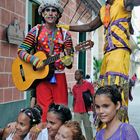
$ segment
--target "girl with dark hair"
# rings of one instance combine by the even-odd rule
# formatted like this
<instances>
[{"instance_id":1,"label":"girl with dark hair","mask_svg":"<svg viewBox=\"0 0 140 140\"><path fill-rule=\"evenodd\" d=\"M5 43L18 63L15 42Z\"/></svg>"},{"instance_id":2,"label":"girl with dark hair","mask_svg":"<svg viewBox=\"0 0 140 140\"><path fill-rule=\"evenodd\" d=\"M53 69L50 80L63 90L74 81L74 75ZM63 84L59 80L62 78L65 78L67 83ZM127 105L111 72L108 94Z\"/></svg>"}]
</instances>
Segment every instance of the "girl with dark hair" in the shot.
<instances>
[{"instance_id":1,"label":"girl with dark hair","mask_svg":"<svg viewBox=\"0 0 140 140\"><path fill-rule=\"evenodd\" d=\"M97 115L101 121L102 122L106 124L106 127L97 132L96 136L96 140L139 140L138 136L133 126L127 123L123 123L119 120L118 115L118 111L120 108L122 103L121 92L121 87L116 85L111 85L113 86L106 85L108 86L101 87L97 90L94 97L95 101L95 108Z\"/></svg>"},{"instance_id":2,"label":"girl with dark hair","mask_svg":"<svg viewBox=\"0 0 140 140\"><path fill-rule=\"evenodd\" d=\"M38 136L37 139L38 140L55 140L55 135L56 137L57 132L61 125L62 125L66 122L72 119L72 115L70 109L64 106L65 105L51 104L49 107L47 114L47 121L46 126L43 130L42 128L42 131L40 127L37 129L40 129L41 131ZM41 126L42 125L37 125L40 126ZM43 124L42 126L44 127Z\"/></svg>"},{"instance_id":3,"label":"girl with dark hair","mask_svg":"<svg viewBox=\"0 0 140 140\"><path fill-rule=\"evenodd\" d=\"M41 122L41 113L42 111L40 107L38 106L33 107L35 108L27 108L23 109L20 111L18 116L17 119L15 127L15 131L11 133L11 131L10 127L5 128L4 130L3 137L2 139L5 140L29 140L29 136L28 133L32 127Z\"/></svg>"},{"instance_id":4,"label":"girl with dark hair","mask_svg":"<svg viewBox=\"0 0 140 140\"><path fill-rule=\"evenodd\" d=\"M85 140L85 138L82 133L82 131L80 127L80 124L76 121L68 121L62 125L59 129L56 136L55 135L55 140Z\"/></svg>"}]
</instances>

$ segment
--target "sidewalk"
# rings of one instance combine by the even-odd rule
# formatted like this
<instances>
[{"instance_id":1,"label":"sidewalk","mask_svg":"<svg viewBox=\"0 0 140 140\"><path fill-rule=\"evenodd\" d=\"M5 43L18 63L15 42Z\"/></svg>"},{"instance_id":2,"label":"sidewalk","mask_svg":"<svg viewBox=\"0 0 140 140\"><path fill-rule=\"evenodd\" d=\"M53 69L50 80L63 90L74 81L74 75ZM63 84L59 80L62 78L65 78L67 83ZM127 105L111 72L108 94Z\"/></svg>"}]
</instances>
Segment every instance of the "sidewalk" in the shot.
<instances>
[{"instance_id":1,"label":"sidewalk","mask_svg":"<svg viewBox=\"0 0 140 140\"><path fill-rule=\"evenodd\" d=\"M140 104L140 82L138 82L138 84L137 82L135 86L132 90L133 99L132 103L130 100L129 103L128 109L130 124L132 124L134 126L140 138L140 122L139 124L140 120L140 110L139 112Z\"/></svg>"}]
</instances>

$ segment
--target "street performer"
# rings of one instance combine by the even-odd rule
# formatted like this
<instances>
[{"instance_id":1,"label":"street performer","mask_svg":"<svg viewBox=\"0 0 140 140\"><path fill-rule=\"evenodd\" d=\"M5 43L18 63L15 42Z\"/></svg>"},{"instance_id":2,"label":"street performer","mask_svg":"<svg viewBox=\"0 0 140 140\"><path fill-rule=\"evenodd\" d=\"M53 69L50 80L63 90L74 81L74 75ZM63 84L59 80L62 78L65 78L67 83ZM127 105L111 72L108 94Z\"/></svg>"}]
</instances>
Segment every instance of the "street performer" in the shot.
<instances>
[{"instance_id":1,"label":"street performer","mask_svg":"<svg viewBox=\"0 0 140 140\"><path fill-rule=\"evenodd\" d=\"M68 69L72 68L73 59L73 49L72 40L71 36L69 32L61 28L57 28L56 25L61 17L63 12L63 8L59 1L60 0L44 0L40 6L39 7L38 11L40 16L41 16L44 23L43 24L39 24L32 28L27 35L24 40L22 44L19 46L18 51L18 56L24 61L28 63L31 63L38 71L44 68L45 67L43 61L37 57L33 54L31 54L32 50L36 51L34 52L42 51L48 56L54 56L61 53L64 54L64 55L66 59L59 59L54 62L53 66L49 68L54 69L54 73L51 77L47 75L47 78L40 80L36 87L36 96L37 104L38 104L42 107L43 113L42 117L42 121L46 122L46 115L48 110L48 106L52 103L67 105L68 103L68 99L67 86L66 77L64 71L65 67L70 68ZM31 74L33 73L28 73Z\"/></svg>"},{"instance_id":2,"label":"street performer","mask_svg":"<svg viewBox=\"0 0 140 140\"><path fill-rule=\"evenodd\" d=\"M59 26L58 24L58 27L64 27L71 31L85 32L89 31L93 31L100 27L102 24L104 27L105 42L104 49L104 56L100 73L100 77L101 85L110 85L115 84L120 85L123 87L122 98L123 102L124 110L120 111L120 116L121 121L126 122L128 122L128 117L125 117L124 113L128 114L127 113L128 99L128 94L129 86L128 81L129 77L130 57L131 51L130 44L129 39L130 41L130 33L134 33L131 23L131 18L132 10L134 6L139 6L140 4L140 0L106 0L106 4L102 6L99 13L97 17L89 23L82 25L73 26L65 25Z\"/></svg>"}]
</instances>

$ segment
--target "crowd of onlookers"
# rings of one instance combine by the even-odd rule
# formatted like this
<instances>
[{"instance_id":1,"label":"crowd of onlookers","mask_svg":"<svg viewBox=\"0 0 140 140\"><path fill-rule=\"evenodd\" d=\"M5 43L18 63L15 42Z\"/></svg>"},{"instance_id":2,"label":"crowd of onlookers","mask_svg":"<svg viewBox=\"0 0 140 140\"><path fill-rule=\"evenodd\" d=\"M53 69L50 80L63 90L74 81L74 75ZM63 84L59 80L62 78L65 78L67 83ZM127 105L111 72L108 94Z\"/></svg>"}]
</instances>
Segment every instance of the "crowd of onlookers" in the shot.
<instances>
[{"instance_id":1,"label":"crowd of onlookers","mask_svg":"<svg viewBox=\"0 0 140 140\"><path fill-rule=\"evenodd\" d=\"M91 129L91 123L88 124L89 126L86 125L87 122L84 122L86 116L88 112L82 113L77 113L75 108L73 111L74 111L74 115L78 115L78 119L80 120L76 121L77 117L73 120L72 118L72 114L71 110L67 107L63 105L56 104L52 103L49 107L47 114L46 122L42 122L41 120L42 110L40 106L38 105L33 106L35 107L30 107L22 109L21 110L18 115L16 119L16 122L9 123L4 129L1 129L0 135L2 140L58 140L85 140L90 138L86 135L86 137L84 136L79 122L83 119L84 126L86 131L88 126ZM139 140L137 133L134 128L133 126L128 123L122 123L119 119L117 114L119 109L121 108L122 102L121 93L120 95L121 90L122 90L120 86L114 85L111 86L107 85L108 86L103 86L97 89L96 93L93 96L93 102L95 110L96 116L105 125L101 129L96 131L96 140L109 140L113 139L118 140L122 139L123 140ZM79 69L75 74L77 77L81 75ZM94 139L92 134L92 139L91 137L90 140ZM89 132L86 133L90 133L90 129L89 131Z\"/></svg>"},{"instance_id":2,"label":"crowd of onlookers","mask_svg":"<svg viewBox=\"0 0 140 140\"><path fill-rule=\"evenodd\" d=\"M42 78L35 87L31 100L31 107L23 109L19 112L16 121L9 124L3 129L1 129L0 134L2 140L78 140L93 140L93 134L92 125L89 119L89 111L93 112L93 121L96 125L96 133L95 140L139 140L137 133L132 125L129 124L128 113L127 114L128 106L128 91L129 93L129 99L133 100L131 92L133 85L135 85L136 76L133 77L128 84L129 72L129 66L131 50L129 43L129 34L134 32L131 23L131 12L134 6L140 5L139 0L106 0L106 3L101 8L97 17L89 23L82 25L58 25L59 19L61 18L64 8L58 0L44 0L38 8L38 13L42 19L43 24L38 24L31 29L21 44L18 48L18 57L37 70L45 69L46 65L49 65L49 70L52 72ZM76 82L71 91L73 96L73 116L70 109L66 107L68 103L68 97L66 75L64 69L66 68L70 69L73 67L74 53L72 38L68 30L73 31L81 32L94 31L102 25L104 26L105 43L104 50L104 55L101 67L100 76L100 85L96 82L92 83L89 75L87 75L85 81L83 71L79 69L75 71L75 78ZM35 54L37 53L51 57L45 60ZM85 131L85 137L83 134L81 128L82 121ZM60 58L52 62L50 60L57 56ZM127 89L129 85L129 92Z\"/></svg>"}]
</instances>

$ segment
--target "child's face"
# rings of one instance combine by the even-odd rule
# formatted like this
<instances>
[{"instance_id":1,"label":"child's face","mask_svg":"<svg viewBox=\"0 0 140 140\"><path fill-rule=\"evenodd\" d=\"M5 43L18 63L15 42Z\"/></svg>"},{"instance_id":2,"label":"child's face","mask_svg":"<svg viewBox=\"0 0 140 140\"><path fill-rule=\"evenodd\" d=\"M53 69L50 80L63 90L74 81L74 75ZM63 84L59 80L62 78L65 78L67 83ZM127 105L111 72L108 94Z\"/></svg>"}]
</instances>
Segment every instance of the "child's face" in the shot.
<instances>
[{"instance_id":1,"label":"child's face","mask_svg":"<svg viewBox=\"0 0 140 140\"><path fill-rule=\"evenodd\" d=\"M17 120L16 130L16 134L18 134L20 136L24 136L29 132L30 128L30 119L26 114L22 113L20 113Z\"/></svg>"},{"instance_id":2,"label":"child's face","mask_svg":"<svg viewBox=\"0 0 140 140\"><path fill-rule=\"evenodd\" d=\"M71 131L70 128L63 126L61 126L57 133L55 137L55 140L73 140L73 136Z\"/></svg>"},{"instance_id":3,"label":"child's face","mask_svg":"<svg viewBox=\"0 0 140 140\"><path fill-rule=\"evenodd\" d=\"M58 114L56 114L52 112L48 112L47 115L47 127L49 136L54 137L55 137L56 133L57 135L58 130L62 124L62 121L59 119Z\"/></svg>"},{"instance_id":4,"label":"child's face","mask_svg":"<svg viewBox=\"0 0 140 140\"><path fill-rule=\"evenodd\" d=\"M96 95L95 100L95 109L97 114L99 118L102 122L107 123L111 121L116 117L117 117L117 111L120 107L120 103L118 102L116 106L107 95L103 94L101 95Z\"/></svg>"}]
</instances>

